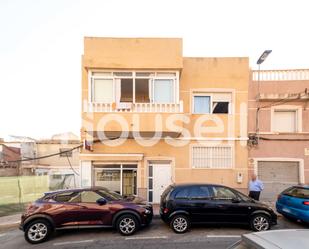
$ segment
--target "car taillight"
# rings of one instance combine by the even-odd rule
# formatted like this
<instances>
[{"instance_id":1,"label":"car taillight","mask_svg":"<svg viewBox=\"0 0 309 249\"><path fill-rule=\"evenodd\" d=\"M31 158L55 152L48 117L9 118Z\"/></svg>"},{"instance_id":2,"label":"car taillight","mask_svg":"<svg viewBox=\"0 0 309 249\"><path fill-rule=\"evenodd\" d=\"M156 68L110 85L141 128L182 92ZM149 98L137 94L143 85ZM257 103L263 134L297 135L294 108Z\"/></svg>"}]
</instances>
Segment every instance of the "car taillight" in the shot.
<instances>
[{"instance_id":1,"label":"car taillight","mask_svg":"<svg viewBox=\"0 0 309 249\"><path fill-rule=\"evenodd\" d=\"M304 201L303 204L309 206L309 201Z\"/></svg>"},{"instance_id":2,"label":"car taillight","mask_svg":"<svg viewBox=\"0 0 309 249\"><path fill-rule=\"evenodd\" d=\"M165 214L169 212L169 209L168 208L164 208L163 211L164 215Z\"/></svg>"}]
</instances>

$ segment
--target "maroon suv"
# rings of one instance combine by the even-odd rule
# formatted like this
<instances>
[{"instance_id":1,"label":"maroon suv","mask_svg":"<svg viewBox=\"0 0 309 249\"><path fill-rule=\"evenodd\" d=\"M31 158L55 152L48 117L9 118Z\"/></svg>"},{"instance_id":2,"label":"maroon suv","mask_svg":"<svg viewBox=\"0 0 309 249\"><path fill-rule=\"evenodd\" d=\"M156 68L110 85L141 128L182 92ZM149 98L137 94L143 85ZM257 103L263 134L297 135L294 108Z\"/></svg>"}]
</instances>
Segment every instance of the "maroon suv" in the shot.
<instances>
[{"instance_id":1,"label":"maroon suv","mask_svg":"<svg viewBox=\"0 0 309 249\"><path fill-rule=\"evenodd\" d=\"M152 206L144 201L137 197L133 197L127 198L103 188L87 188L81 189L64 190L46 193L43 197L31 204L21 218L21 223L20 227L25 233L25 239L29 242L34 244L42 242L47 240L52 231L60 229L106 227L114 227L123 235L131 235L135 232L142 226L150 224L153 216Z\"/></svg>"}]
</instances>

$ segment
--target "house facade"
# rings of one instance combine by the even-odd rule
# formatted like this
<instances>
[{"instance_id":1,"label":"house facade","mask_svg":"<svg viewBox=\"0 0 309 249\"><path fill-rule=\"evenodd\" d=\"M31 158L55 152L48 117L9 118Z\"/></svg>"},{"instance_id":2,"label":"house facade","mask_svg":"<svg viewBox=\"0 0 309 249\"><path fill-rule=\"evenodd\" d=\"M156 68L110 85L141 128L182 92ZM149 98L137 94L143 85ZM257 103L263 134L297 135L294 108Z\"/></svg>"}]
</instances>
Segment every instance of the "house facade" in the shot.
<instances>
[{"instance_id":1,"label":"house facade","mask_svg":"<svg viewBox=\"0 0 309 249\"><path fill-rule=\"evenodd\" d=\"M247 125L248 84L250 72L248 58L203 58L183 57L182 52L182 40L175 38L103 38L87 37L84 41L84 53L82 57L82 122L81 137L85 145L80 154L81 186L102 186L126 195L138 195L154 203L158 203L163 190L171 183L199 182L224 184L246 192L248 182Z\"/></svg>"},{"instance_id":2,"label":"house facade","mask_svg":"<svg viewBox=\"0 0 309 249\"><path fill-rule=\"evenodd\" d=\"M249 168L250 172L255 172L264 183L265 189L262 193L261 198L265 200L274 200L281 191L294 184L303 184L309 182L309 74L309 69L302 70L269 70L253 71L249 88L249 117L248 121L249 139Z\"/></svg>"},{"instance_id":3,"label":"house facade","mask_svg":"<svg viewBox=\"0 0 309 249\"><path fill-rule=\"evenodd\" d=\"M29 165L24 164L23 168L29 168L30 166L32 172L36 175L49 175L49 188L52 190L60 189L75 188L80 186L79 159L79 149L73 149L80 145L80 140L76 139L70 140L47 139L45 140L40 140L36 141L36 154L39 159ZM40 158L46 155L50 155L51 154L58 154L52 157Z\"/></svg>"},{"instance_id":4,"label":"house facade","mask_svg":"<svg viewBox=\"0 0 309 249\"><path fill-rule=\"evenodd\" d=\"M20 162L17 162L21 159L21 155L20 150L21 149L10 146L8 146L4 144L4 140L0 139L0 176L16 176L20 174Z\"/></svg>"}]
</instances>

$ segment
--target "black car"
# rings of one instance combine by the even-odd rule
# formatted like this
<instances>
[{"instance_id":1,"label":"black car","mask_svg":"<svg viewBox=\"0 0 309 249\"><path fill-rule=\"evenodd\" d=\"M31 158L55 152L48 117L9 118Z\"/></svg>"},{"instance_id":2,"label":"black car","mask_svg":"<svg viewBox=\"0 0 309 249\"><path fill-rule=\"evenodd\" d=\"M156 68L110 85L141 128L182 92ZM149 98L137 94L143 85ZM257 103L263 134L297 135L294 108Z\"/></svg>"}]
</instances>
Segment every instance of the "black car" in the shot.
<instances>
[{"instance_id":1,"label":"black car","mask_svg":"<svg viewBox=\"0 0 309 249\"><path fill-rule=\"evenodd\" d=\"M160 210L160 215L162 220L169 224L172 229L177 233L183 233L187 231L191 224L200 223L245 224L249 224L254 231L264 231L270 229L271 225L277 224L277 216L271 208L266 205L254 200L234 189L225 186L212 184L185 184L181 185L170 185L163 193L161 197Z\"/></svg>"}]
</instances>

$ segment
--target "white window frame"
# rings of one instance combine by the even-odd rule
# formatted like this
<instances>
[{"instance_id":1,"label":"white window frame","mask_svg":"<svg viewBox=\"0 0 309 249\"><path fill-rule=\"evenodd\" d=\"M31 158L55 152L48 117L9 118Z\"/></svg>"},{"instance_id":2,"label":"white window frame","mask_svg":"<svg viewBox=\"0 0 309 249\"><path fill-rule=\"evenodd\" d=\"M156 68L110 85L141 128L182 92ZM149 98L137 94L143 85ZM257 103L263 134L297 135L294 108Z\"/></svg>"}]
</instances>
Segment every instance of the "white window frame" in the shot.
<instances>
[{"instance_id":1,"label":"white window frame","mask_svg":"<svg viewBox=\"0 0 309 249\"><path fill-rule=\"evenodd\" d=\"M274 133L298 133L302 132L302 108L301 106L291 105L277 105L279 106L275 106L271 107L271 132ZM284 111L295 111L296 113L295 118L296 116L295 125L296 130L293 132L288 132L290 131L284 132L279 132L275 130L275 114L276 110L277 112Z\"/></svg>"},{"instance_id":2,"label":"white window frame","mask_svg":"<svg viewBox=\"0 0 309 249\"><path fill-rule=\"evenodd\" d=\"M108 80L112 79L113 81L113 95L112 97L115 102L116 95L115 97L115 95L116 89L115 91L116 86L115 81L117 79L110 77L106 76L102 77L104 76L93 76L90 78L90 82L89 86L90 84L89 98L89 102L94 103L100 103L93 100L94 96L94 80L97 79L104 80ZM99 102L102 103L111 103L109 102Z\"/></svg>"},{"instance_id":3,"label":"white window frame","mask_svg":"<svg viewBox=\"0 0 309 249\"><path fill-rule=\"evenodd\" d=\"M215 144L194 144L190 146L190 157L191 167L192 169L205 170L212 170L229 169L233 169L235 164L235 154L234 145L230 144L219 144L221 145ZM229 167L213 167L212 165L209 167L196 167L194 164L194 154L193 152L194 148L199 148L197 147L214 148L219 147L230 148L231 158L231 166Z\"/></svg>"},{"instance_id":4,"label":"white window frame","mask_svg":"<svg viewBox=\"0 0 309 249\"><path fill-rule=\"evenodd\" d=\"M192 94L192 106L191 113L194 114L201 114L199 115L206 114L220 114L218 115L225 114L232 114L232 107L233 93L228 91L226 92L208 92L198 91L194 91ZM213 113L213 103L219 101L214 101L214 95L218 94L222 93L220 94L224 93L231 94L231 100L229 101L227 101L223 99L222 98L222 102L229 102L228 109L228 113ZM195 106L194 96L195 97L198 96L210 97L210 112L208 113L196 113L194 112Z\"/></svg>"},{"instance_id":5,"label":"white window frame","mask_svg":"<svg viewBox=\"0 0 309 249\"><path fill-rule=\"evenodd\" d=\"M113 102L116 102L116 79L126 79L133 78L133 103L139 103L135 101L135 79L151 79L150 90L150 103L156 103L153 102L154 96L154 81L157 79L173 80L173 103L179 103L179 71L158 71L144 70L140 71L122 70L88 70L88 103L94 103L93 98L94 88L93 79L113 79ZM113 74L117 73L121 73L122 72L127 72L132 74L132 76L119 76ZM111 73L111 76L105 76L93 75L93 73ZM149 76L136 76L136 73L144 73L149 73L153 74ZM173 74L176 76L164 76L159 74Z\"/></svg>"},{"instance_id":6,"label":"white window frame","mask_svg":"<svg viewBox=\"0 0 309 249\"><path fill-rule=\"evenodd\" d=\"M95 178L96 176L95 171L98 170L116 170L120 172L120 193L122 196L123 190L123 171L126 170L130 170L134 171L137 175L136 176L136 196L138 193L138 170L139 164L135 162L122 163L108 162L103 162L99 164L92 165L92 173L93 177L92 181L92 185L95 186L96 179ZM120 167L118 168L100 167L100 165L111 165L109 164L115 165L119 165ZM136 165L136 167L132 167L130 168L122 167L126 165Z\"/></svg>"}]
</instances>

